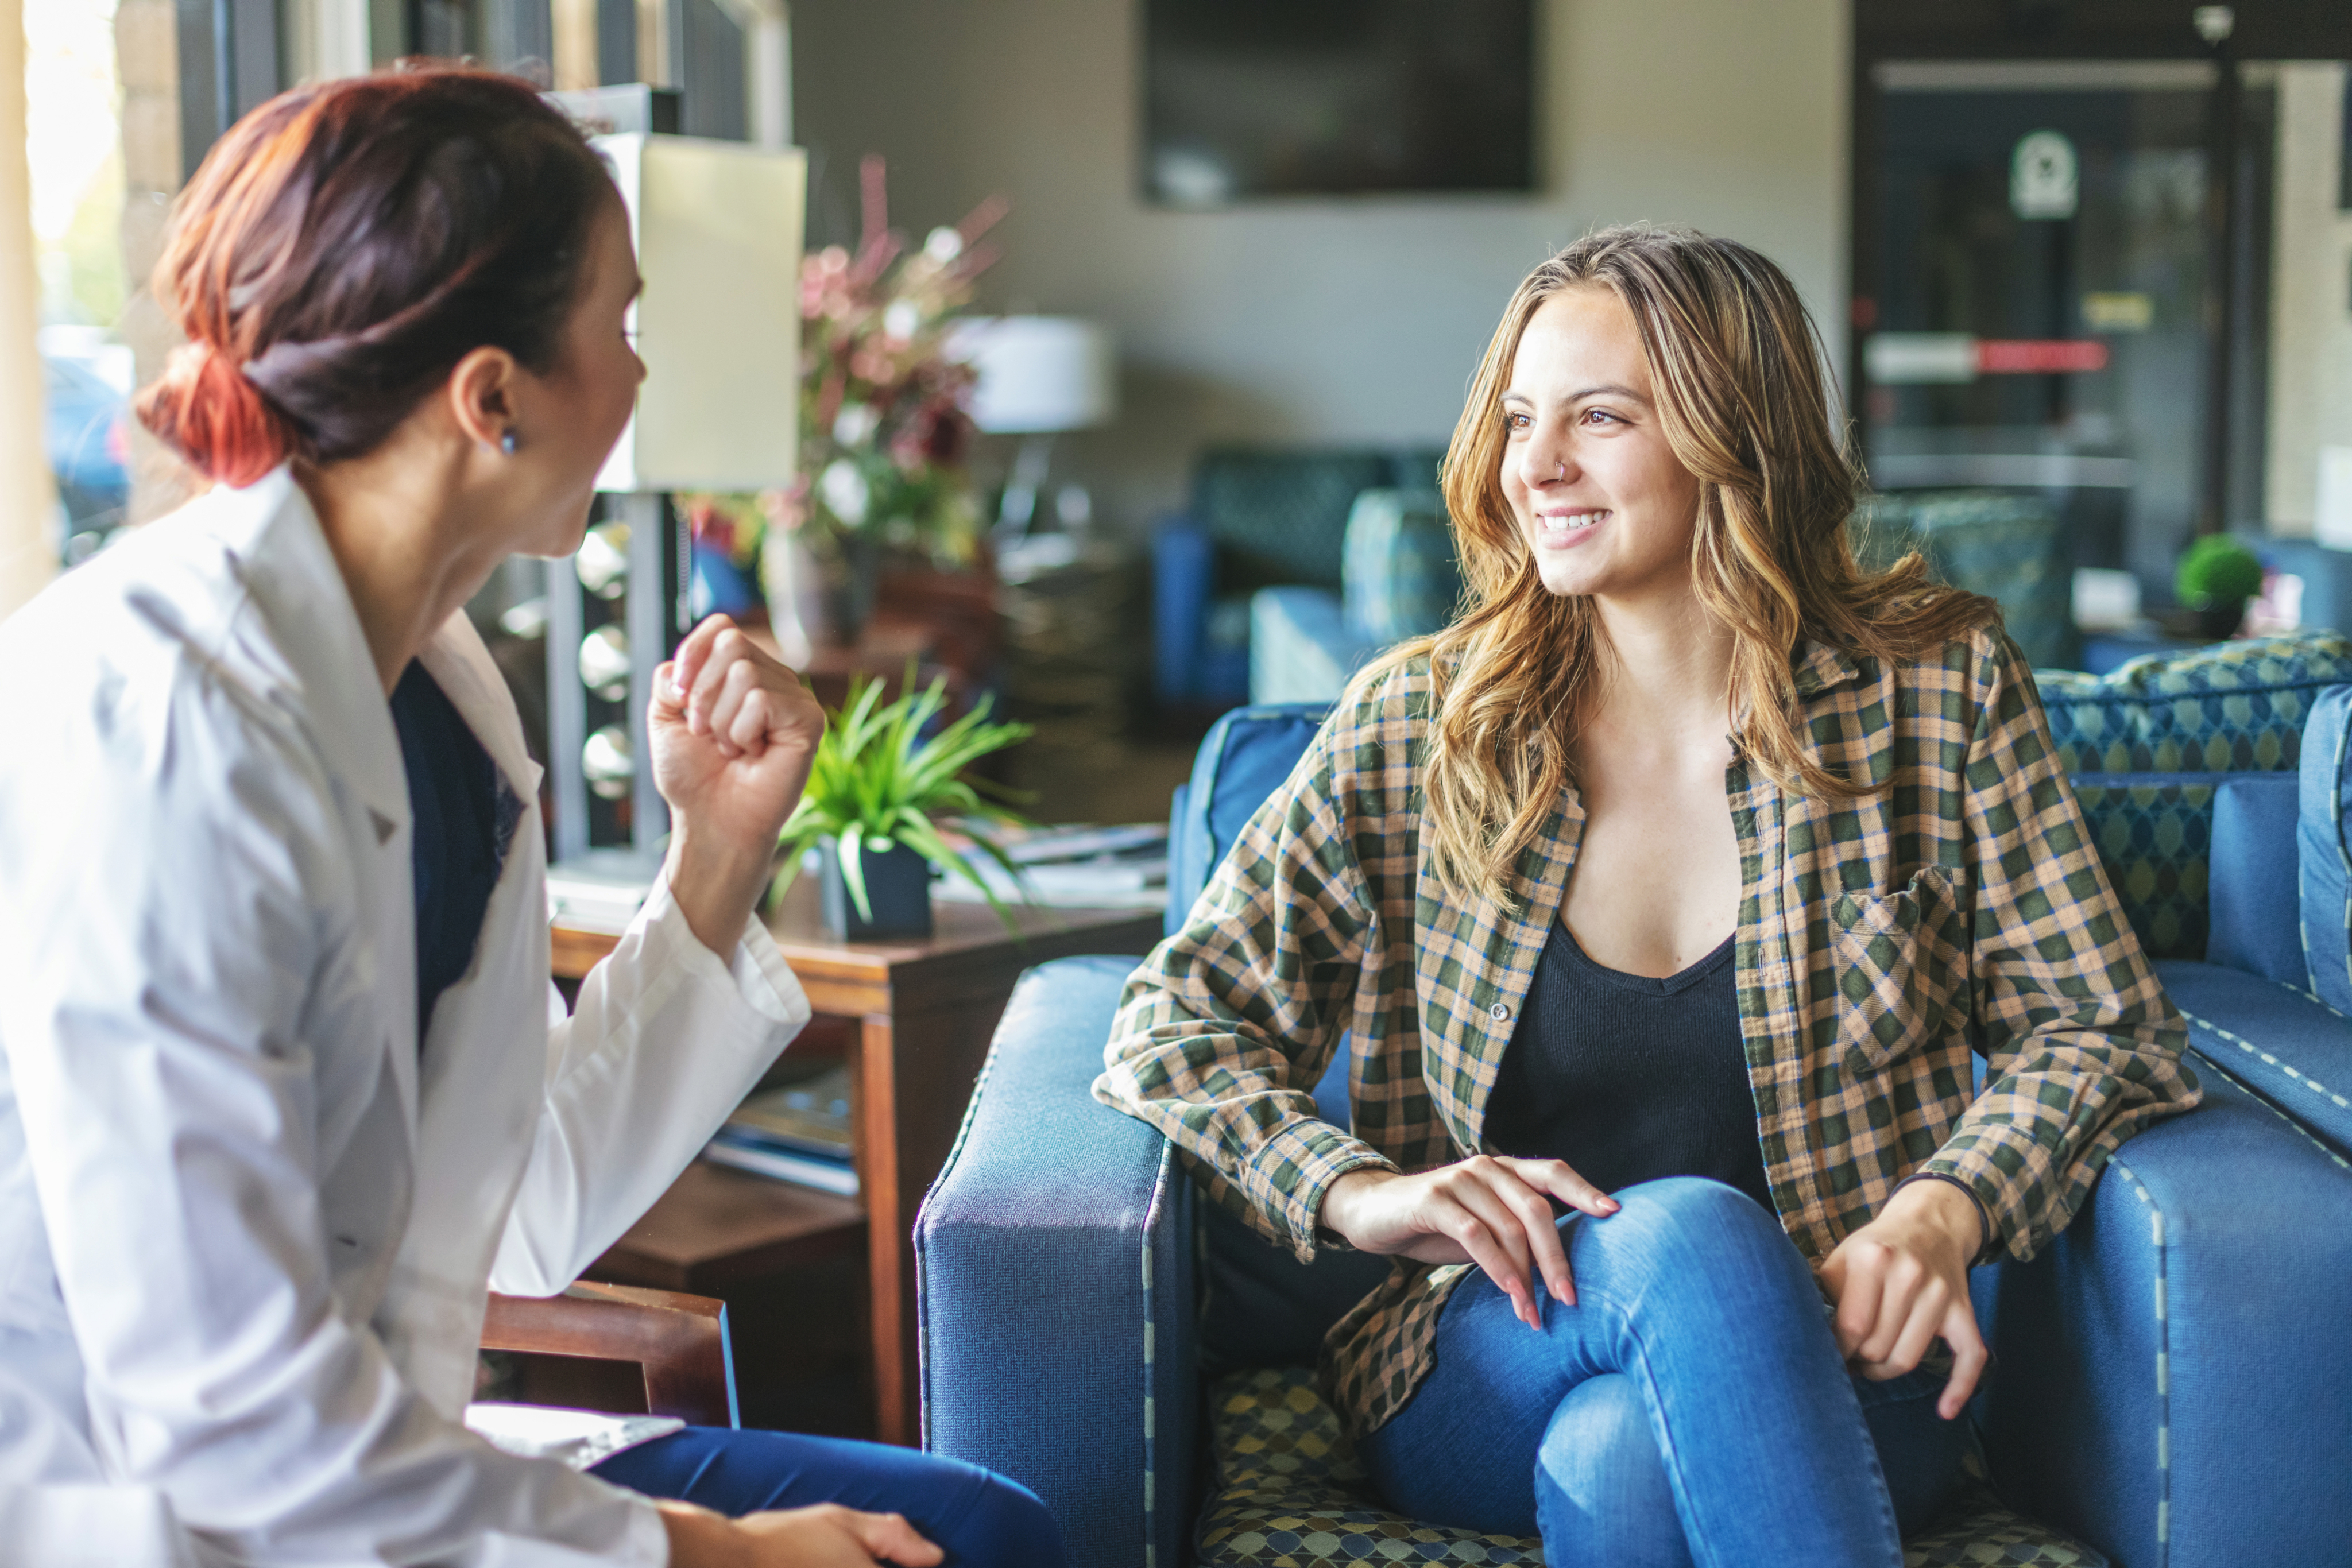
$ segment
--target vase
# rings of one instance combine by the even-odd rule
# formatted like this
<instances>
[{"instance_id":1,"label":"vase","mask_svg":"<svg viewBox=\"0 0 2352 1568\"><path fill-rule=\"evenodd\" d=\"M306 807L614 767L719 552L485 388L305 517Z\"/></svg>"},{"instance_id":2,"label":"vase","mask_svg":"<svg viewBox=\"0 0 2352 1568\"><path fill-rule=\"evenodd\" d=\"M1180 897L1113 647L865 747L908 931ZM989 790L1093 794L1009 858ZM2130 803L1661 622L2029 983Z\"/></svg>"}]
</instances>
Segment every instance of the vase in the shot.
<instances>
[{"instance_id":1,"label":"vase","mask_svg":"<svg viewBox=\"0 0 2352 1568\"><path fill-rule=\"evenodd\" d=\"M838 646L856 647L876 605L882 550L878 539L865 534L836 534L830 541L829 558L824 561L823 596L824 601L826 640Z\"/></svg>"},{"instance_id":2,"label":"vase","mask_svg":"<svg viewBox=\"0 0 2352 1568\"><path fill-rule=\"evenodd\" d=\"M761 592L751 570L736 563L726 552L697 541L692 546L688 599L690 619L697 623L711 613L724 613L739 621L762 607Z\"/></svg>"},{"instance_id":3,"label":"vase","mask_svg":"<svg viewBox=\"0 0 2352 1568\"><path fill-rule=\"evenodd\" d=\"M861 915L844 879L839 840L826 838L819 841L821 911L824 926L829 934L850 940L929 936L932 930L929 862L921 854L904 844L892 841L888 850L876 851L868 841L860 847L860 865L868 900L869 915Z\"/></svg>"},{"instance_id":4,"label":"vase","mask_svg":"<svg viewBox=\"0 0 2352 1568\"><path fill-rule=\"evenodd\" d=\"M805 528L771 528L761 549L761 575L773 630L786 664L801 669L818 647L853 647L858 643L876 602L881 557L879 542L867 536L826 534Z\"/></svg>"},{"instance_id":5,"label":"vase","mask_svg":"<svg viewBox=\"0 0 2352 1568\"><path fill-rule=\"evenodd\" d=\"M771 528L762 540L759 573L769 610L771 629L784 664L796 670L805 668L821 636L824 613L821 597L822 570L799 529Z\"/></svg>"}]
</instances>

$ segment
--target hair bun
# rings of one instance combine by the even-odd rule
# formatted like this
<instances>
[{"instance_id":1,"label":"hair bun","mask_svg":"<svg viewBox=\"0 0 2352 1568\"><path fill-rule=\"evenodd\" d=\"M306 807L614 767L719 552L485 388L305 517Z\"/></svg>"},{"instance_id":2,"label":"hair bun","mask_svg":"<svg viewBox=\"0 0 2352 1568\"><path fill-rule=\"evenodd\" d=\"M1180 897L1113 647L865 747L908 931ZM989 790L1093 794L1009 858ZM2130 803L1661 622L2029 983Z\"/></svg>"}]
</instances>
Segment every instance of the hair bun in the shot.
<instances>
[{"instance_id":1,"label":"hair bun","mask_svg":"<svg viewBox=\"0 0 2352 1568\"><path fill-rule=\"evenodd\" d=\"M288 458L292 446L287 423L269 408L253 384L211 343L199 338L173 350L163 375L139 394L134 408L142 423L209 478L234 488L251 485Z\"/></svg>"}]
</instances>

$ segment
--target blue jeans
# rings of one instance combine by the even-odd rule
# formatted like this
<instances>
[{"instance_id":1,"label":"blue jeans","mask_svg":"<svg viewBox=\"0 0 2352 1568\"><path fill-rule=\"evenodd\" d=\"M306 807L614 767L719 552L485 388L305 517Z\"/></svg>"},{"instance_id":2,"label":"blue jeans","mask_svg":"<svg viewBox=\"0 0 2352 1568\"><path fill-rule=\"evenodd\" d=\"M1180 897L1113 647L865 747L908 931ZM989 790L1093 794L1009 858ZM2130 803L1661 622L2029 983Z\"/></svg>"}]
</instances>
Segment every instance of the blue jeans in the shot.
<instances>
[{"instance_id":1,"label":"blue jeans","mask_svg":"<svg viewBox=\"0 0 2352 1568\"><path fill-rule=\"evenodd\" d=\"M1434 1368L1403 1410L1360 1446L1374 1478L1398 1511L1435 1523L1541 1538L1551 1567L1678 1568L1694 1563L1748 1568L1832 1563L1899 1567L1899 1535L1925 1525L1949 1498L1969 1438L1965 1417L1947 1424L1934 1411L1943 1379L1919 1372L1881 1384L1854 1378L1843 1363L1810 1269L1772 1217L1746 1196L1714 1181L1677 1176L1618 1191L1621 1211L1601 1220L1572 1216L1560 1221L1580 1304L1569 1309L1540 1295L1546 1328L1538 1334L1514 1317L1509 1300L1481 1274L1459 1283L1440 1316Z\"/></svg>"},{"instance_id":2,"label":"blue jeans","mask_svg":"<svg viewBox=\"0 0 2352 1568\"><path fill-rule=\"evenodd\" d=\"M646 1496L693 1502L730 1516L831 1502L869 1512L897 1512L945 1552L948 1568L1060 1568L1065 1560L1060 1531L1040 1500L1025 1487L982 1468L941 1456L875 1443L768 1431L692 1427L615 1454L590 1470L600 1479Z\"/></svg>"}]
</instances>

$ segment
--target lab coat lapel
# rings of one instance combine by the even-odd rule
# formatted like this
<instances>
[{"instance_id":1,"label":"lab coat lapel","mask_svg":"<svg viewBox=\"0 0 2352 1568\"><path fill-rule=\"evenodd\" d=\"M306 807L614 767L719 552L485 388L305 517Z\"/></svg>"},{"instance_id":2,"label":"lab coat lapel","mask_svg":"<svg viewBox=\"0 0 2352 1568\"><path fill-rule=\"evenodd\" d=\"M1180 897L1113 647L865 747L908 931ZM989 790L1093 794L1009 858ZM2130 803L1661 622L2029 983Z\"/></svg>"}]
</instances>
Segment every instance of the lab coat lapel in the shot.
<instances>
[{"instance_id":1,"label":"lab coat lapel","mask_svg":"<svg viewBox=\"0 0 2352 1568\"><path fill-rule=\"evenodd\" d=\"M417 1116L417 1032L410 807L404 767L389 706L348 589L307 497L282 467L236 497L268 514L239 553L246 584L301 689L301 718L312 733L338 791L375 967L374 995L388 1071L400 1102L403 1124L413 1156Z\"/></svg>"},{"instance_id":2,"label":"lab coat lapel","mask_svg":"<svg viewBox=\"0 0 2352 1568\"><path fill-rule=\"evenodd\" d=\"M420 655L424 665L480 743L518 799L527 803L536 800L543 769L530 758L513 699L486 645L465 613L460 611L440 628Z\"/></svg>"}]
</instances>

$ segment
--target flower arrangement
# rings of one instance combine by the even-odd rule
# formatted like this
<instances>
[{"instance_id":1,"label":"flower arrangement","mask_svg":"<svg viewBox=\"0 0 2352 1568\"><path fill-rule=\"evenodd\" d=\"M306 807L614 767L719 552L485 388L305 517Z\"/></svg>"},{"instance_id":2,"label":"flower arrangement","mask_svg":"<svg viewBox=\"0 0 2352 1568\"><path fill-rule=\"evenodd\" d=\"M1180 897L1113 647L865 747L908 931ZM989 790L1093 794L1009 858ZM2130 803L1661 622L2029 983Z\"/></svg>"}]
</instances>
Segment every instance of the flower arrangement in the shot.
<instances>
[{"instance_id":1,"label":"flower arrangement","mask_svg":"<svg viewBox=\"0 0 2352 1568\"><path fill-rule=\"evenodd\" d=\"M947 335L957 312L971 299L973 279L996 258L993 247L976 243L1006 210L1001 200L985 203L957 226L936 228L916 251L887 226L883 161L871 155L862 162L863 239L856 253L833 246L804 258L801 280L803 350L798 482L769 502L777 520L788 528L871 538L892 548L922 550L948 562L970 559L977 541L982 511L966 465L974 430L970 413L975 372L946 354Z\"/></svg>"},{"instance_id":2,"label":"flower arrangement","mask_svg":"<svg viewBox=\"0 0 2352 1568\"><path fill-rule=\"evenodd\" d=\"M695 548L722 559L738 570L751 570L756 564L768 522L756 497L738 494L692 493L679 495L676 501L688 524Z\"/></svg>"}]
</instances>

